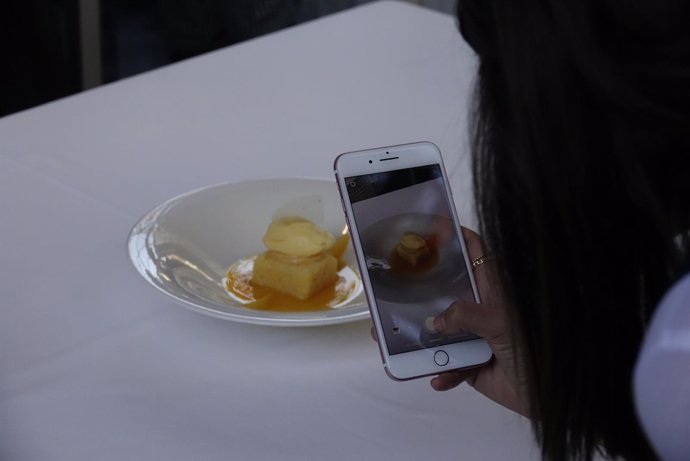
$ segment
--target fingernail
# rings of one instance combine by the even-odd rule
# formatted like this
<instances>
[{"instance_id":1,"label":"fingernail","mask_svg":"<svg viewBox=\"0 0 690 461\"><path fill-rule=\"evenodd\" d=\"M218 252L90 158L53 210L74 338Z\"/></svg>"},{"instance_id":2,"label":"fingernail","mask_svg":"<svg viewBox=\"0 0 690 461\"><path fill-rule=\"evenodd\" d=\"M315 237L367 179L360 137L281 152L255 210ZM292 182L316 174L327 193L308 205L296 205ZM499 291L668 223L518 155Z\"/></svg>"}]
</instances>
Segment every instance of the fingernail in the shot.
<instances>
[{"instance_id":1,"label":"fingernail","mask_svg":"<svg viewBox=\"0 0 690 461\"><path fill-rule=\"evenodd\" d=\"M441 332L445 330L445 320L442 314L434 318L434 327L436 331Z\"/></svg>"}]
</instances>

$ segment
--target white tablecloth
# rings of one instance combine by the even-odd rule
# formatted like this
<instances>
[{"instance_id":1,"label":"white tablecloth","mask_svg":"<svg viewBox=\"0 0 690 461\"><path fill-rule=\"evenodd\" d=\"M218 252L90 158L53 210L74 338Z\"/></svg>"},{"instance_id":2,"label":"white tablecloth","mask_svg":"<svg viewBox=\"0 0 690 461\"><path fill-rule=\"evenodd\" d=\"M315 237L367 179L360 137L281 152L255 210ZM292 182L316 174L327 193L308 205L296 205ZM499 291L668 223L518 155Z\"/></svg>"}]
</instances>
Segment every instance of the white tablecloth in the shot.
<instances>
[{"instance_id":1,"label":"white tablecloth","mask_svg":"<svg viewBox=\"0 0 690 461\"><path fill-rule=\"evenodd\" d=\"M226 181L285 176L332 177L332 159L343 151L422 140L434 141L444 152L461 218L473 226L466 141L466 115L475 62L449 16L398 2L382 2L348 11L0 119L0 252L3 264L0 289L0 460L192 460L534 459L537 455L527 421L463 386L447 393L433 392L426 379L398 384L386 377L366 322L317 328L281 328L244 325L211 318L182 309L142 281L128 262L125 243L130 228L144 212L170 197L197 187Z\"/></svg>"}]
</instances>

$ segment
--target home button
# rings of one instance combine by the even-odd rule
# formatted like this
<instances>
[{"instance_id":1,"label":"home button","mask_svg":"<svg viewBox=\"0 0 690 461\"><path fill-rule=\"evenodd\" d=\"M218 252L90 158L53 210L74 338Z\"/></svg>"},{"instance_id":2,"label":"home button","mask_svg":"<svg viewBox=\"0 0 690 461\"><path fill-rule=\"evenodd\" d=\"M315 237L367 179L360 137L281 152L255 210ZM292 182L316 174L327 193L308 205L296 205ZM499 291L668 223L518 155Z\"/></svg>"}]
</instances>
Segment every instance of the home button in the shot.
<instances>
[{"instance_id":1,"label":"home button","mask_svg":"<svg viewBox=\"0 0 690 461\"><path fill-rule=\"evenodd\" d=\"M442 366L446 366L449 362L449 358L448 354L444 351L443 350L439 350L434 353L434 361L437 365Z\"/></svg>"}]
</instances>

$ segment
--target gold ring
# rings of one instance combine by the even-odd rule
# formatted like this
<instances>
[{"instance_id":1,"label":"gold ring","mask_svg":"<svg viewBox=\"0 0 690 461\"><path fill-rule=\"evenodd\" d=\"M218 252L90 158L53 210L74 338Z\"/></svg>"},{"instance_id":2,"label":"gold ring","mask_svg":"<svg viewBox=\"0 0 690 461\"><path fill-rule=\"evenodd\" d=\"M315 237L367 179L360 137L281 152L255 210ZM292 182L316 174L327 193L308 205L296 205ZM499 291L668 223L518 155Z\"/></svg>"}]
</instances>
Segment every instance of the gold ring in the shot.
<instances>
[{"instance_id":1,"label":"gold ring","mask_svg":"<svg viewBox=\"0 0 690 461\"><path fill-rule=\"evenodd\" d=\"M471 263L472 268L474 269L488 261L495 259L493 255L490 252L472 260Z\"/></svg>"}]
</instances>

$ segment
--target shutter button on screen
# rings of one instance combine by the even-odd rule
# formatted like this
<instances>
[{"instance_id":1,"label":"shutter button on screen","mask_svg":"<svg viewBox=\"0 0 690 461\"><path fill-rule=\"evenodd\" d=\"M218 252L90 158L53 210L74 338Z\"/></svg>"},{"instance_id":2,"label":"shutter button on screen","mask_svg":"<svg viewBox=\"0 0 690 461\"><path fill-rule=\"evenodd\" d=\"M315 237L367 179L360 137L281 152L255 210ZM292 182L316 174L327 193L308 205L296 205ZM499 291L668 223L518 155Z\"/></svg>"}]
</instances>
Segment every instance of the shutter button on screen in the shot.
<instances>
[{"instance_id":1,"label":"shutter button on screen","mask_svg":"<svg viewBox=\"0 0 690 461\"><path fill-rule=\"evenodd\" d=\"M442 366L446 366L449 362L449 358L448 354L444 351L443 350L439 350L434 353L434 361L437 365Z\"/></svg>"}]
</instances>

